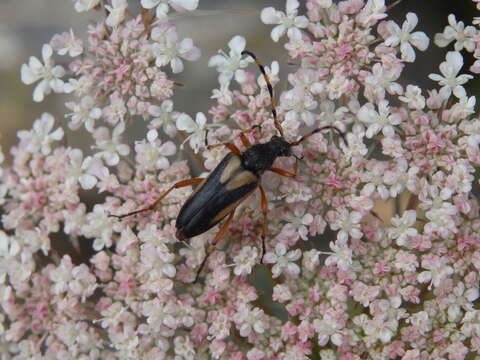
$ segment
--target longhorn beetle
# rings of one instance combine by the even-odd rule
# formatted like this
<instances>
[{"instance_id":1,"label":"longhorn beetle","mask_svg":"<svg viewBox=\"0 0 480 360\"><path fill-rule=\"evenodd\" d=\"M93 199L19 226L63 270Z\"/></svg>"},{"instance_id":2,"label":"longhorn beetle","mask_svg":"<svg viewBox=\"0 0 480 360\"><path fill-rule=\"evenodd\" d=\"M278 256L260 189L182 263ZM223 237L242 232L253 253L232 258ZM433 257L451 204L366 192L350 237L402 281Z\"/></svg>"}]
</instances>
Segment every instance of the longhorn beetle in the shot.
<instances>
[{"instance_id":1,"label":"longhorn beetle","mask_svg":"<svg viewBox=\"0 0 480 360\"><path fill-rule=\"evenodd\" d=\"M247 149L242 153L234 143L226 143L210 145L208 149L220 146L226 146L230 151L206 178L193 178L177 182L163 193L150 206L122 215L110 215L118 218L122 218L146 211L153 210L172 190L190 185L199 184L183 205L176 220L176 237L181 241L192 238L205 232L227 217L210 246L197 272L195 283L209 255L228 228L233 218L236 207L258 188L260 193L261 210L264 220L261 234L262 242L262 259L265 252L265 240L267 229L267 200L260 180L263 173L268 170L285 177L295 178L299 166L295 163L293 172L271 166L277 157L289 157L294 156L299 160L292 152L292 147L297 146L311 136L325 129L334 129L343 137L342 132L333 126L326 126L315 129L298 140L290 143L285 140L282 126L278 120L272 86L263 66L252 52L245 50L241 55L247 55L253 58L263 75L269 91L274 125L280 136L275 135L265 143L252 145L245 134L255 128L240 133L240 138L243 144Z\"/></svg>"}]
</instances>

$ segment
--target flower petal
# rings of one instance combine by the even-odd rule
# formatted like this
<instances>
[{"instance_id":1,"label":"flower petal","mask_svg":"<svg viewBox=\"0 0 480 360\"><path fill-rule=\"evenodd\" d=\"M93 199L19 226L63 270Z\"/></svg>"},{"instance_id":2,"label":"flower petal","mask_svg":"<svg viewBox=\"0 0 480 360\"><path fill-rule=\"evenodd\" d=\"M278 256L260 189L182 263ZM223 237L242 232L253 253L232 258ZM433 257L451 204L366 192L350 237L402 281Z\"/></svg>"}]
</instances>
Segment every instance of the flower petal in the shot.
<instances>
[{"instance_id":1,"label":"flower petal","mask_svg":"<svg viewBox=\"0 0 480 360\"><path fill-rule=\"evenodd\" d=\"M285 26L283 25L278 25L272 29L271 33L271 37L273 41L278 42L279 38L285 34L286 30Z\"/></svg>"},{"instance_id":2,"label":"flower petal","mask_svg":"<svg viewBox=\"0 0 480 360\"><path fill-rule=\"evenodd\" d=\"M197 125L190 116L184 113L183 113L178 116L178 117L176 121L176 125L178 130L185 131L190 133L194 132L197 128Z\"/></svg>"},{"instance_id":3,"label":"flower petal","mask_svg":"<svg viewBox=\"0 0 480 360\"><path fill-rule=\"evenodd\" d=\"M272 7L267 7L262 10L261 15L261 19L264 24L279 24L281 21L281 12L279 12Z\"/></svg>"},{"instance_id":4,"label":"flower petal","mask_svg":"<svg viewBox=\"0 0 480 360\"><path fill-rule=\"evenodd\" d=\"M239 54L244 50L246 45L246 41L244 37L240 36L236 35L238 36L234 36L229 42L228 45L230 49L234 52Z\"/></svg>"}]
</instances>

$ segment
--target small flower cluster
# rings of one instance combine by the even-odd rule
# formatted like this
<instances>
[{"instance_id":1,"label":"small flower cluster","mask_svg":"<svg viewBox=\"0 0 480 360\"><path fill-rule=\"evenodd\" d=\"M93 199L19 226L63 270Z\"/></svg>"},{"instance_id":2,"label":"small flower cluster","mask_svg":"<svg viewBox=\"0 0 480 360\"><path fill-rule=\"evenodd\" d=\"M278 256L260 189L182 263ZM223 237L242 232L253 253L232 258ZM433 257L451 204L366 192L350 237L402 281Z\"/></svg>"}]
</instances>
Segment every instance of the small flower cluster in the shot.
<instances>
[{"instance_id":1,"label":"small flower cluster","mask_svg":"<svg viewBox=\"0 0 480 360\"><path fill-rule=\"evenodd\" d=\"M209 256L200 283L192 284L214 232L210 231L181 244L175 237L175 217L193 189L184 187L174 190L152 211L118 220L108 214L124 214L145 207L177 181L191 177L187 161L173 160L178 144L187 145L203 160L205 169L211 171L228 151L222 147L208 148L205 143L232 142L243 149L238 133L253 128L246 136L253 142L264 142L276 133L266 81L243 53L247 40L237 35L208 62L220 73L208 117L200 112L194 118L173 108L174 75L184 69L183 60L195 60L200 54L190 39L179 40L174 26L168 19L169 10L192 11L199 5L195 0L141 0L141 15L133 15L126 0L74 0L76 11L105 10L106 15L89 28L86 45L70 31L56 36L42 50L43 63L33 56L20 72L26 84L37 82L33 100L40 101L51 92L69 92L78 99L67 103L70 129L86 128L95 144L90 155L63 143L64 132L51 114L43 114L29 130L18 132L19 144L11 149L13 164L5 165L0 151L0 203L3 212L0 238L0 357L7 359L218 359L251 360L470 359L480 354L480 311L475 303L480 293L480 234L479 205L474 193L480 159L480 120L475 114L476 98L463 87L474 75L464 73L463 52L472 53L476 60L469 72L480 73L480 30L449 17L445 30L434 37L433 43L441 48L453 45L436 72L428 75L439 87L427 90L401 81L403 69L431 44L426 34L417 29L418 17L410 12L401 26L389 19L385 0L306 0L306 14L300 14L299 0L287 0L285 11L269 7L262 11L261 20L272 27L272 41L285 40L286 53L297 66L284 73L277 61L264 68L273 86L284 76L288 81L287 89L278 94L278 113L287 141L294 141L311 129L331 125L345 133L346 144L337 144L327 133L312 135L297 151L299 174L295 180L266 173L261 177L270 203L266 254L261 255L262 212L254 195L237 207L234 220L225 235L228 251L221 246ZM132 149L121 140L125 129L139 117L148 122L149 132ZM397 203L397 211L391 218L378 214L378 201ZM329 239L332 234L329 253L312 248L309 238ZM107 194L91 207L82 198L85 190ZM53 52L72 57L67 70L53 63ZM274 166L288 170L296 166L294 158L279 158ZM261 286L256 279L267 276L269 285Z\"/></svg>"},{"instance_id":2,"label":"small flower cluster","mask_svg":"<svg viewBox=\"0 0 480 360\"><path fill-rule=\"evenodd\" d=\"M170 136L176 136L175 120L181 114L173 110L171 98L175 84L169 73L175 74L183 71L184 65L183 61L194 61L200 57L200 49L195 46L191 38L179 39L175 25L166 18L169 9L167 4L159 1L142 1L141 5L146 9L156 8L157 19L151 10L142 12L142 15L132 16L126 0L111 0L104 6L108 15L105 19L89 27L86 43L76 36L72 30L54 36L49 44L43 45L42 51L43 63L35 57L31 57L28 64L24 64L21 69L22 81L28 85L38 81L33 94L34 101L42 101L46 95L52 92L72 94L76 99L65 104L69 111L65 117L69 119L68 126L72 131L83 127L93 135L98 151L94 156L102 159L110 166L118 165L121 157L127 156L131 150L126 144L122 144L122 135L135 118L143 118L151 129L162 128ZM180 11L197 9L198 1L170 1L173 8ZM74 5L77 11L87 11L101 6L100 1L91 1L77 0ZM72 59L67 68L55 64L53 57L55 52L61 56L67 55Z\"/></svg>"}]
</instances>

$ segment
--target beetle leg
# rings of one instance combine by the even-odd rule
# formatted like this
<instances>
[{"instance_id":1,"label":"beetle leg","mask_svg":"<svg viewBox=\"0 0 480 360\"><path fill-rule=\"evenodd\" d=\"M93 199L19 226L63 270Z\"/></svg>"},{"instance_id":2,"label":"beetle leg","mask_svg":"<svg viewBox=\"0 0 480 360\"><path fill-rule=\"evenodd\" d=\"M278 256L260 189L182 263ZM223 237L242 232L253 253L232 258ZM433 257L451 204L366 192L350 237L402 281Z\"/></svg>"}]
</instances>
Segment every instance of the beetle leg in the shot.
<instances>
[{"instance_id":1,"label":"beetle leg","mask_svg":"<svg viewBox=\"0 0 480 360\"><path fill-rule=\"evenodd\" d=\"M224 146L228 148L231 152L237 155L241 154L240 153L240 151L236 145L232 143L221 143L217 144L210 145L206 148L209 150L220 146Z\"/></svg>"},{"instance_id":2,"label":"beetle leg","mask_svg":"<svg viewBox=\"0 0 480 360\"><path fill-rule=\"evenodd\" d=\"M261 128L261 126L259 125L254 125L249 129L241 132L240 134L240 138L242 142L245 147L251 147L252 145L248 138L244 135L247 134L248 134L255 130L257 128Z\"/></svg>"},{"instance_id":3,"label":"beetle leg","mask_svg":"<svg viewBox=\"0 0 480 360\"><path fill-rule=\"evenodd\" d=\"M273 167L269 169L271 171L285 177L294 178L296 177L298 169L298 167L297 163L295 163L294 168L294 172L292 172L282 169Z\"/></svg>"},{"instance_id":4,"label":"beetle leg","mask_svg":"<svg viewBox=\"0 0 480 360\"><path fill-rule=\"evenodd\" d=\"M249 140L245 135L246 134L242 132L240 135L240 138L242 142L245 147L251 147L252 145Z\"/></svg>"},{"instance_id":5,"label":"beetle leg","mask_svg":"<svg viewBox=\"0 0 480 360\"><path fill-rule=\"evenodd\" d=\"M216 147L223 146L227 147L231 152L237 155L240 154L240 150L235 144L231 143L221 143L217 144L209 145L207 139L208 130L207 128L205 140L205 145L208 150L209 150ZM252 145L248 138L244 135L253 131L257 128L261 128L260 125L254 125L254 126L247 130L241 132L240 134L240 138L242 142L245 147L251 147Z\"/></svg>"},{"instance_id":6,"label":"beetle leg","mask_svg":"<svg viewBox=\"0 0 480 360\"><path fill-rule=\"evenodd\" d=\"M126 214L120 215L109 214L109 216L119 218L119 219L136 214L146 211L149 211L154 209L162 199L166 197L171 191L178 188L185 187L190 185L197 184L201 183L204 179L205 178L193 178L191 179L183 180L176 183L163 193L160 197L156 199L154 203L145 208L130 212Z\"/></svg>"},{"instance_id":7,"label":"beetle leg","mask_svg":"<svg viewBox=\"0 0 480 360\"><path fill-rule=\"evenodd\" d=\"M194 283L196 283L203 268L209 256L215 247L218 242L219 242L223 235L227 230L233 218L235 210L233 210L230 214L227 219L218 232L215 237L213 241L209 246L206 252L205 258L203 260L198 270L195 278Z\"/></svg>"},{"instance_id":8,"label":"beetle leg","mask_svg":"<svg viewBox=\"0 0 480 360\"><path fill-rule=\"evenodd\" d=\"M262 248L261 259L261 263L263 263L263 258L265 254L266 250L265 241L267 231L268 223L267 215L268 211L268 203L266 197L265 192L261 184L259 184L258 187L260 192L261 198L260 197L261 203L261 210L263 214L264 218L264 222L263 222L261 238L262 238Z\"/></svg>"}]
</instances>

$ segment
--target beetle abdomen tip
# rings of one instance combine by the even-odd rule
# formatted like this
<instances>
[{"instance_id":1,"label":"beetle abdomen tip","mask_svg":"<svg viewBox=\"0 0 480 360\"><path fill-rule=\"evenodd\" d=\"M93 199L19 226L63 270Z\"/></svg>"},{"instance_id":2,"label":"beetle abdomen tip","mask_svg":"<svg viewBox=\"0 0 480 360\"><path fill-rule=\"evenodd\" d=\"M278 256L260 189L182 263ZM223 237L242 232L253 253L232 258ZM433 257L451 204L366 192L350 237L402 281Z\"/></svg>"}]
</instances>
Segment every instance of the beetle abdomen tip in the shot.
<instances>
[{"instance_id":1,"label":"beetle abdomen tip","mask_svg":"<svg viewBox=\"0 0 480 360\"><path fill-rule=\"evenodd\" d=\"M176 236L179 241L183 241L183 240L187 239L187 238L183 232L182 229L177 229L176 234Z\"/></svg>"}]
</instances>

